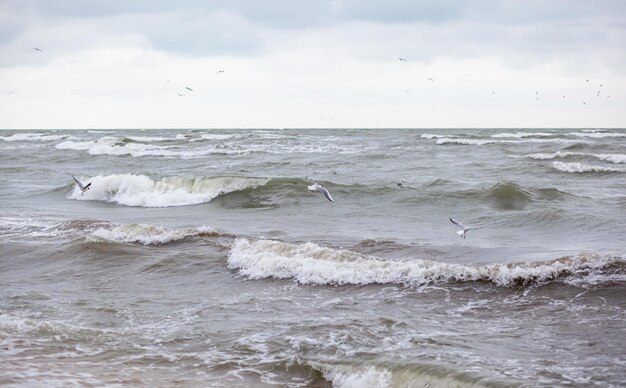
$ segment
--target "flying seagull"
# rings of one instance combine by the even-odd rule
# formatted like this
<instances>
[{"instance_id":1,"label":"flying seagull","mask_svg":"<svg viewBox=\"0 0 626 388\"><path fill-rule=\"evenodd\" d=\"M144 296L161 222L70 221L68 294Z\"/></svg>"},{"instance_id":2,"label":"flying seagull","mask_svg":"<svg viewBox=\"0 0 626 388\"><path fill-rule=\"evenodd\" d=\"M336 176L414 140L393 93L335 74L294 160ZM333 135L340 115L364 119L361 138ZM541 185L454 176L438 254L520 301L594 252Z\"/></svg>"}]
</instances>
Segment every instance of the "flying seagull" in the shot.
<instances>
[{"instance_id":1,"label":"flying seagull","mask_svg":"<svg viewBox=\"0 0 626 388\"><path fill-rule=\"evenodd\" d=\"M190 91L193 91L193 89L189 87L185 86L187 87L184 88Z\"/></svg>"},{"instance_id":2,"label":"flying seagull","mask_svg":"<svg viewBox=\"0 0 626 388\"><path fill-rule=\"evenodd\" d=\"M469 227L458 221L451 218L450 217L450 221L458 227L459 229L456 233L462 237L463 238L465 238L466 233L470 230L479 229L482 227Z\"/></svg>"},{"instance_id":3,"label":"flying seagull","mask_svg":"<svg viewBox=\"0 0 626 388\"><path fill-rule=\"evenodd\" d=\"M75 182L81 191L81 195L83 195L85 191L86 191L90 188L91 184L91 183L86 184L88 185L83 185L73 174L72 177Z\"/></svg>"},{"instance_id":4,"label":"flying seagull","mask_svg":"<svg viewBox=\"0 0 626 388\"><path fill-rule=\"evenodd\" d=\"M40 48L34 47L36 48L32 48L36 51L37 51L41 52L42 50Z\"/></svg>"},{"instance_id":5,"label":"flying seagull","mask_svg":"<svg viewBox=\"0 0 626 388\"><path fill-rule=\"evenodd\" d=\"M430 77L427 79L430 81L434 81L434 79Z\"/></svg>"},{"instance_id":6,"label":"flying seagull","mask_svg":"<svg viewBox=\"0 0 626 388\"><path fill-rule=\"evenodd\" d=\"M223 73L224 73L224 70L218 70L216 74Z\"/></svg>"},{"instance_id":7,"label":"flying seagull","mask_svg":"<svg viewBox=\"0 0 626 388\"><path fill-rule=\"evenodd\" d=\"M317 191L323 194L329 201L334 202L334 201L330 193L326 188L321 185L317 184L319 183L315 183L312 185L308 186L308 190L313 191L311 192Z\"/></svg>"},{"instance_id":8,"label":"flying seagull","mask_svg":"<svg viewBox=\"0 0 626 388\"><path fill-rule=\"evenodd\" d=\"M397 59L401 61L407 62L408 61L404 58L398 57Z\"/></svg>"}]
</instances>

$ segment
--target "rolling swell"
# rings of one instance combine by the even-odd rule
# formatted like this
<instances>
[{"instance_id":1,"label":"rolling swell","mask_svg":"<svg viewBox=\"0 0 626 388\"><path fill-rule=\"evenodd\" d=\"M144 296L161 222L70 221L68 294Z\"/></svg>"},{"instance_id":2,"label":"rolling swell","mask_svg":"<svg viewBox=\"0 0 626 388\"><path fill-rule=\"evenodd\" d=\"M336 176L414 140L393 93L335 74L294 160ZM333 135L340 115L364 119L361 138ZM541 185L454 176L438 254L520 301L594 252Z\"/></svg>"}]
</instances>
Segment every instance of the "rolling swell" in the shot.
<instances>
[{"instance_id":1,"label":"rolling swell","mask_svg":"<svg viewBox=\"0 0 626 388\"><path fill-rule=\"evenodd\" d=\"M302 284L321 285L347 285L394 284L412 287L430 283L453 282L488 282L504 287L523 286L542 284L559 279L593 277L615 263L624 271L624 258L593 255L581 255L562 258L550 261L475 266L446 263L432 260L413 259L404 261L388 260L373 256L365 256L351 251L322 247L310 242L298 245L271 240L250 241L239 237L233 244L228 260L228 267L251 279L275 278L282 279L292 279Z\"/></svg>"}]
</instances>

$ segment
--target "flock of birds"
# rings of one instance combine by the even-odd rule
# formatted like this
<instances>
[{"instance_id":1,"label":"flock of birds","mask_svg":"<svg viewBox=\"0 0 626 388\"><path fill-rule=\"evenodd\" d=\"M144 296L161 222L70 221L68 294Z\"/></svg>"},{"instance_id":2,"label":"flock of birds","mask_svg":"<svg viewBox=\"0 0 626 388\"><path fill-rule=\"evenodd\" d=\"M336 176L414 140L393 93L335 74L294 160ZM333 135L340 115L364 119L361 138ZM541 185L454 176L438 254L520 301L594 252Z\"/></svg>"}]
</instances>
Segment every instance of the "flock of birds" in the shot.
<instances>
[{"instance_id":1,"label":"flock of birds","mask_svg":"<svg viewBox=\"0 0 626 388\"><path fill-rule=\"evenodd\" d=\"M335 202L331 194L328 189L321 185L317 183L313 183L312 185L307 186L308 190L312 192L318 192L324 195L330 202ZM466 226L461 222L450 218L450 221L460 229L456 232L461 238L466 238L466 233L471 230L478 229L482 227ZM85 184L72 175L74 181L81 192L81 197L91 186L91 182Z\"/></svg>"}]
</instances>

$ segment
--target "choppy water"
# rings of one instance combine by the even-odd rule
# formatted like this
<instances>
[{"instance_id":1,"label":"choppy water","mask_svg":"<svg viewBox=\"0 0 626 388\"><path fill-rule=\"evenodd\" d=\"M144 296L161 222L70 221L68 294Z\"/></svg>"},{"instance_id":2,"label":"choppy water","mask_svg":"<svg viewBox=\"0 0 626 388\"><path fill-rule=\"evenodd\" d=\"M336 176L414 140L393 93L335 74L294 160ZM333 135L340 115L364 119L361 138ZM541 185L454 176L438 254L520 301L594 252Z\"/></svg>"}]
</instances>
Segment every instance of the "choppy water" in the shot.
<instances>
[{"instance_id":1,"label":"choppy water","mask_svg":"<svg viewBox=\"0 0 626 388\"><path fill-rule=\"evenodd\" d=\"M626 130L615 130L185 130L2 131L0 139L0 385L130 385L343 387L524 386L624 386L626 379ZM448 217L481 227L460 238ZM317 181L333 193L334 203L305 187ZM92 186L84 195L73 183L71 173Z\"/></svg>"}]
</instances>

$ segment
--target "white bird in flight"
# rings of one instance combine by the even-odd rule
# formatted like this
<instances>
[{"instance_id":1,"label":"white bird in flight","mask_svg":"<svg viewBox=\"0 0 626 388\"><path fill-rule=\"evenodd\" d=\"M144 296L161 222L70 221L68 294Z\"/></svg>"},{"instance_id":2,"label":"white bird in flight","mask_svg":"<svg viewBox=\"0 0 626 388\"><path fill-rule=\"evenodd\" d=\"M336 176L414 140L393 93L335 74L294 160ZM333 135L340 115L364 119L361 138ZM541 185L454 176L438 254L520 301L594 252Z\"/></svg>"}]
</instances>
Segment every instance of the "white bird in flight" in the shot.
<instances>
[{"instance_id":1,"label":"white bird in flight","mask_svg":"<svg viewBox=\"0 0 626 388\"><path fill-rule=\"evenodd\" d=\"M308 190L312 191L313 192L317 191L323 194L329 201L334 202L334 201L329 191L324 187L323 186L318 184L319 183L315 183L312 185L308 186Z\"/></svg>"},{"instance_id":2,"label":"white bird in flight","mask_svg":"<svg viewBox=\"0 0 626 388\"><path fill-rule=\"evenodd\" d=\"M85 191L86 191L90 188L91 184L91 183L84 185L73 175L71 176L81 191L81 195L83 195Z\"/></svg>"},{"instance_id":3,"label":"white bird in flight","mask_svg":"<svg viewBox=\"0 0 626 388\"><path fill-rule=\"evenodd\" d=\"M466 234L469 230L479 229L482 227L469 227L458 221L451 218L450 217L450 221L454 224L460 229L456 233L463 238L465 238Z\"/></svg>"}]
</instances>

